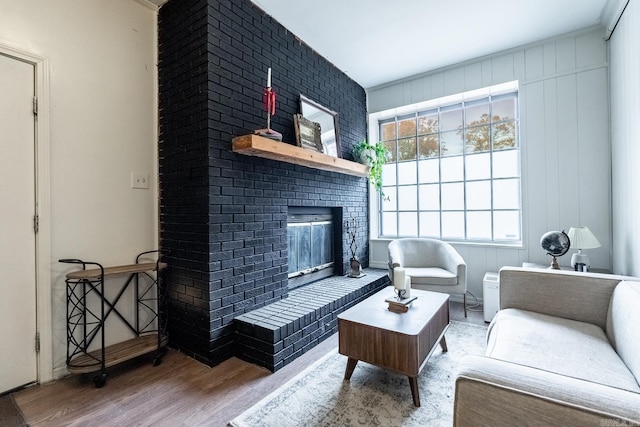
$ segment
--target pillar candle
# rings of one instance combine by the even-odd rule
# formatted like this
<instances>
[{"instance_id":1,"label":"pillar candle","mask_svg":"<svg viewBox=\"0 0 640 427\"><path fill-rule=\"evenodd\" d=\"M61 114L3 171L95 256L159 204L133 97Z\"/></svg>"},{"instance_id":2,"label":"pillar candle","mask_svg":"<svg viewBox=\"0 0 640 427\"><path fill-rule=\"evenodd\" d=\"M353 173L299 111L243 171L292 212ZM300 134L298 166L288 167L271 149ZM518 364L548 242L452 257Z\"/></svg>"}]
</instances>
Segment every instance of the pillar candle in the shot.
<instances>
[{"instance_id":1,"label":"pillar candle","mask_svg":"<svg viewBox=\"0 0 640 427\"><path fill-rule=\"evenodd\" d=\"M411 276L405 275L405 298L410 298L411 288Z\"/></svg>"},{"instance_id":2,"label":"pillar candle","mask_svg":"<svg viewBox=\"0 0 640 427\"><path fill-rule=\"evenodd\" d=\"M268 70L267 85L268 88L272 87L271 86L271 69L269 66Z\"/></svg>"},{"instance_id":3,"label":"pillar candle","mask_svg":"<svg viewBox=\"0 0 640 427\"><path fill-rule=\"evenodd\" d=\"M406 276L405 269L401 267L396 267L394 270L394 286L395 288L400 290L404 290L406 285Z\"/></svg>"}]
</instances>

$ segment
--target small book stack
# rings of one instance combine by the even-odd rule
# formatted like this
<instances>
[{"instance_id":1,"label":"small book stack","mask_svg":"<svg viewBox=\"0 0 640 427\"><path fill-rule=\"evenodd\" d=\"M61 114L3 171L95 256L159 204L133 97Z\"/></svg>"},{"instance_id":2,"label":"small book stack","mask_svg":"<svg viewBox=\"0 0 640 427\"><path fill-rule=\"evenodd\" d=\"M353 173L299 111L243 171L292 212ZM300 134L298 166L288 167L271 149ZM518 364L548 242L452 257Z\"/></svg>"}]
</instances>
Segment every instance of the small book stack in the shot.
<instances>
[{"instance_id":1,"label":"small book stack","mask_svg":"<svg viewBox=\"0 0 640 427\"><path fill-rule=\"evenodd\" d=\"M396 297L390 297L385 300L388 304L388 310L393 312L400 313L404 313L408 311L412 302L418 297L408 297L410 298L399 299Z\"/></svg>"}]
</instances>

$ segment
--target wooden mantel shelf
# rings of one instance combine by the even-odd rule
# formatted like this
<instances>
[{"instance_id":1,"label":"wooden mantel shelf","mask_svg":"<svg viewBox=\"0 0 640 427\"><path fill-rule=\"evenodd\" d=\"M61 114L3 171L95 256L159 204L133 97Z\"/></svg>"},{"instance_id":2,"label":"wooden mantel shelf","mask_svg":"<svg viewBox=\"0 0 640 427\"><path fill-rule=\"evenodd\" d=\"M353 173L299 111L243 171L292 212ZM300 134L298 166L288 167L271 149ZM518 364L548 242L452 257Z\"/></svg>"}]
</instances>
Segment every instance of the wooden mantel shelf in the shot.
<instances>
[{"instance_id":1,"label":"wooden mantel shelf","mask_svg":"<svg viewBox=\"0 0 640 427\"><path fill-rule=\"evenodd\" d=\"M337 172L350 175L362 177L367 177L369 173L369 167L362 164L331 156L308 149L281 142L276 141L256 135L246 135L233 138L232 143L233 152L245 155L256 156L305 166L318 169Z\"/></svg>"}]
</instances>

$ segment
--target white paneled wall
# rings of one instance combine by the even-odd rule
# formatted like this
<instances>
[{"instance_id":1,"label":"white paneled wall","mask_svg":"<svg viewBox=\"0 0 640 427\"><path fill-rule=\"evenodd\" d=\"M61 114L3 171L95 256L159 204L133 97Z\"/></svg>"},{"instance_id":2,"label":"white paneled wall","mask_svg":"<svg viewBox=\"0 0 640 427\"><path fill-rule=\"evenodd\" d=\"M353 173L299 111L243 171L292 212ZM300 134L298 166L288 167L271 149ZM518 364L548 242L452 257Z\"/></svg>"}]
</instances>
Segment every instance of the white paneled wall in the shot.
<instances>
[{"instance_id":1,"label":"white paneled wall","mask_svg":"<svg viewBox=\"0 0 640 427\"><path fill-rule=\"evenodd\" d=\"M518 247L455 244L456 248L468 263L468 289L478 297L482 297L482 281L485 271L498 271L504 265L517 266L525 262L549 263L550 259L539 246L539 239L547 230L569 230L570 226L587 225L601 242L603 247L587 251L593 266L611 269L611 169L609 135L608 78L607 49L602 28L597 27L483 58L456 66L368 90L368 112L373 113L404 105L514 80L520 82L520 140L522 147L523 233L524 246ZM387 267L386 240L375 239L378 230L372 230L370 261L372 267ZM569 265L571 252L560 259L560 265Z\"/></svg>"},{"instance_id":2,"label":"white paneled wall","mask_svg":"<svg viewBox=\"0 0 640 427\"><path fill-rule=\"evenodd\" d=\"M640 5L638 1L630 1L610 40L611 118L612 155L614 167L612 173L613 203L613 267L615 272L627 275L640 276L640 89Z\"/></svg>"}]
</instances>

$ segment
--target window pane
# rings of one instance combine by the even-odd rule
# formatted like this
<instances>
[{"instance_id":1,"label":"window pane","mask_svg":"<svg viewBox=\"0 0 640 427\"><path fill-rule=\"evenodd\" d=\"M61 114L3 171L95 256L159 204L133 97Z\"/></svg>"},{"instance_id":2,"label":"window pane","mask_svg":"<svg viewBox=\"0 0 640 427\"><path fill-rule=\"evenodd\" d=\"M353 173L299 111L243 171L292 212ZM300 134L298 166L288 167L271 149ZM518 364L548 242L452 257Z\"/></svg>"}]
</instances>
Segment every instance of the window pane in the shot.
<instances>
[{"instance_id":1,"label":"window pane","mask_svg":"<svg viewBox=\"0 0 640 427\"><path fill-rule=\"evenodd\" d=\"M427 237L440 238L440 213L424 212L419 214L420 222L420 237Z\"/></svg>"},{"instance_id":2,"label":"window pane","mask_svg":"<svg viewBox=\"0 0 640 427\"><path fill-rule=\"evenodd\" d=\"M467 210L476 210L491 209L491 181L475 181L466 183L466 192Z\"/></svg>"},{"instance_id":3,"label":"window pane","mask_svg":"<svg viewBox=\"0 0 640 427\"><path fill-rule=\"evenodd\" d=\"M409 184L415 184L417 181L417 162L413 161L414 162L406 162L398 163L398 185Z\"/></svg>"},{"instance_id":4,"label":"window pane","mask_svg":"<svg viewBox=\"0 0 640 427\"><path fill-rule=\"evenodd\" d=\"M487 102L479 104L470 106L465 109L465 120L466 126L476 126L482 124L488 124L490 121L490 111L489 106L491 105Z\"/></svg>"},{"instance_id":5,"label":"window pane","mask_svg":"<svg viewBox=\"0 0 640 427\"><path fill-rule=\"evenodd\" d=\"M418 236L417 212L399 212L399 225L398 236Z\"/></svg>"},{"instance_id":6,"label":"window pane","mask_svg":"<svg viewBox=\"0 0 640 427\"><path fill-rule=\"evenodd\" d=\"M500 211L494 213L494 239L498 240L517 241L521 240L520 229L521 229L520 220L520 211Z\"/></svg>"},{"instance_id":7,"label":"window pane","mask_svg":"<svg viewBox=\"0 0 640 427\"><path fill-rule=\"evenodd\" d=\"M493 149L498 150L508 148L512 148L516 147L515 122L511 121L512 122L505 122L492 125L493 139Z\"/></svg>"},{"instance_id":8,"label":"window pane","mask_svg":"<svg viewBox=\"0 0 640 427\"><path fill-rule=\"evenodd\" d=\"M418 202L417 186L403 186L398 188L398 209L401 211L406 211L410 210L414 211L417 210L417 200Z\"/></svg>"},{"instance_id":9,"label":"window pane","mask_svg":"<svg viewBox=\"0 0 640 427\"><path fill-rule=\"evenodd\" d=\"M517 118L516 113L516 97L509 97L501 99L492 102L492 121L499 121L515 119Z\"/></svg>"},{"instance_id":10,"label":"window pane","mask_svg":"<svg viewBox=\"0 0 640 427\"><path fill-rule=\"evenodd\" d=\"M441 131L454 130L461 129L463 125L463 117L462 110L460 107L456 107L453 109L449 109L441 111L440 115L440 119Z\"/></svg>"},{"instance_id":11,"label":"window pane","mask_svg":"<svg viewBox=\"0 0 640 427\"><path fill-rule=\"evenodd\" d=\"M388 141L383 143L384 147L386 148L389 154L388 158L387 163L392 162L396 162L397 160L397 145L395 140L391 141Z\"/></svg>"},{"instance_id":12,"label":"window pane","mask_svg":"<svg viewBox=\"0 0 640 427\"><path fill-rule=\"evenodd\" d=\"M430 135L426 135L418 137L418 157L421 159L437 157L440 154L439 149L440 149L438 140L439 138L438 134L434 134Z\"/></svg>"},{"instance_id":13,"label":"window pane","mask_svg":"<svg viewBox=\"0 0 640 427\"><path fill-rule=\"evenodd\" d=\"M396 185L396 170L397 166L396 163L387 163L382 166L382 181L385 186L390 185Z\"/></svg>"},{"instance_id":14,"label":"window pane","mask_svg":"<svg viewBox=\"0 0 640 427\"><path fill-rule=\"evenodd\" d=\"M480 212L467 212L467 239L484 240L490 240L492 235L491 230L491 211L484 211Z\"/></svg>"},{"instance_id":15,"label":"window pane","mask_svg":"<svg viewBox=\"0 0 640 427\"><path fill-rule=\"evenodd\" d=\"M419 209L423 211L428 210L440 210L439 189L439 184L432 184L430 185L420 185L419 192L419 197L420 203Z\"/></svg>"},{"instance_id":16,"label":"window pane","mask_svg":"<svg viewBox=\"0 0 640 427\"><path fill-rule=\"evenodd\" d=\"M464 209L464 188L463 183L453 183L451 184L442 184L442 192L441 197L443 210L460 210Z\"/></svg>"},{"instance_id":17,"label":"window pane","mask_svg":"<svg viewBox=\"0 0 640 427\"><path fill-rule=\"evenodd\" d=\"M415 160L417 155L416 138L407 138L398 140L398 161Z\"/></svg>"},{"instance_id":18,"label":"window pane","mask_svg":"<svg viewBox=\"0 0 640 427\"><path fill-rule=\"evenodd\" d=\"M465 144L465 153L481 152L485 152L491 150L491 138L490 129L489 125L485 126L480 126L476 127L468 128L465 135L466 139Z\"/></svg>"},{"instance_id":19,"label":"window pane","mask_svg":"<svg viewBox=\"0 0 640 427\"><path fill-rule=\"evenodd\" d=\"M464 239L464 213L460 212L442 212L442 238L449 238Z\"/></svg>"},{"instance_id":20,"label":"window pane","mask_svg":"<svg viewBox=\"0 0 640 427\"><path fill-rule=\"evenodd\" d=\"M398 122L398 138L412 137L416 137L416 117L410 117L412 118L402 120Z\"/></svg>"},{"instance_id":21,"label":"window pane","mask_svg":"<svg viewBox=\"0 0 640 427\"><path fill-rule=\"evenodd\" d=\"M464 179L463 161L463 157L459 156L454 157L443 158L441 161L441 178L442 182L461 181Z\"/></svg>"},{"instance_id":22,"label":"window pane","mask_svg":"<svg viewBox=\"0 0 640 427\"><path fill-rule=\"evenodd\" d=\"M439 164L440 164L438 159L434 159L430 160L422 160L418 162L419 182L424 183L434 183L439 182Z\"/></svg>"},{"instance_id":23,"label":"window pane","mask_svg":"<svg viewBox=\"0 0 640 427\"><path fill-rule=\"evenodd\" d=\"M397 139L396 138L396 125L395 120L394 122L381 124L380 136L382 141L393 140Z\"/></svg>"},{"instance_id":24,"label":"window pane","mask_svg":"<svg viewBox=\"0 0 640 427\"><path fill-rule=\"evenodd\" d=\"M517 177L520 176L519 169L519 152L516 150L508 150L510 151L496 152L493 153L493 178Z\"/></svg>"},{"instance_id":25,"label":"window pane","mask_svg":"<svg viewBox=\"0 0 640 427\"><path fill-rule=\"evenodd\" d=\"M493 182L494 192L494 209L520 209L520 202L519 179L509 179L507 180L498 180Z\"/></svg>"},{"instance_id":26,"label":"window pane","mask_svg":"<svg viewBox=\"0 0 640 427\"><path fill-rule=\"evenodd\" d=\"M381 205L383 211L397 211L397 196L396 198L397 191L397 187L393 186L394 187L387 187L383 186L381 190L385 193L386 199L383 199Z\"/></svg>"},{"instance_id":27,"label":"window pane","mask_svg":"<svg viewBox=\"0 0 640 427\"><path fill-rule=\"evenodd\" d=\"M384 236L389 236L394 237L398 235L397 230L397 212L383 212L381 216L382 217L381 226L381 234Z\"/></svg>"},{"instance_id":28,"label":"window pane","mask_svg":"<svg viewBox=\"0 0 640 427\"><path fill-rule=\"evenodd\" d=\"M465 160L466 164L466 179L468 180L489 179L491 176L490 153L480 153L482 154L477 154L466 156Z\"/></svg>"},{"instance_id":29,"label":"window pane","mask_svg":"<svg viewBox=\"0 0 640 427\"><path fill-rule=\"evenodd\" d=\"M418 117L418 135L433 134L439 132L438 125L438 115L437 111L433 112L427 113Z\"/></svg>"},{"instance_id":30,"label":"window pane","mask_svg":"<svg viewBox=\"0 0 640 427\"><path fill-rule=\"evenodd\" d=\"M463 143L462 132L460 131L452 131L450 132L445 132L441 133L441 155L446 156L462 154Z\"/></svg>"}]
</instances>

